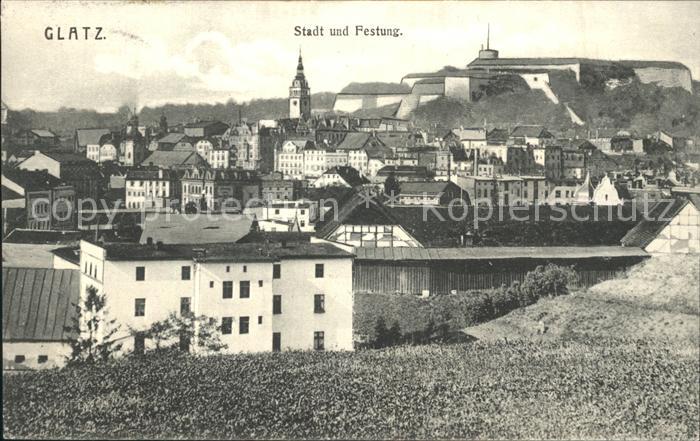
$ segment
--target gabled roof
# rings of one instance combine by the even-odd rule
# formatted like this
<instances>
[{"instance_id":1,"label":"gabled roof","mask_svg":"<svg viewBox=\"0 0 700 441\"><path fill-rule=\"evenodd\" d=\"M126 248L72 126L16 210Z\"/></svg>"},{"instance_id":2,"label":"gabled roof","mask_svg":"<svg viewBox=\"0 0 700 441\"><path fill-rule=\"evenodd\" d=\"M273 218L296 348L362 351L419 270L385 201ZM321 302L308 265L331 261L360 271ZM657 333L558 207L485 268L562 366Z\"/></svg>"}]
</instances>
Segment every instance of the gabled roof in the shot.
<instances>
[{"instance_id":1,"label":"gabled roof","mask_svg":"<svg viewBox=\"0 0 700 441\"><path fill-rule=\"evenodd\" d=\"M39 137L44 138L55 138L57 135L48 130L40 129L31 129L30 131Z\"/></svg>"},{"instance_id":2,"label":"gabled roof","mask_svg":"<svg viewBox=\"0 0 700 441\"><path fill-rule=\"evenodd\" d=\"M25 191L46 190L61 185L63 181L49 174L45 170L33 171L7 167L2 167L2 175L6 178L25 189Z\"/></svg>"},{"instance_id":3,"label":"gabled roof","mask_svg":"<svg viewBox=\"0 0 700 441\"><path fill-rule=\"evenodd\" d=\"M75 336L65 330L65 326L72 326L77 314L74 305L79 302L79 271L64 269L14 268L2 268L3 341L67 341Z\"/></svg>"},{"instance_id":4,"label":"gabled roof","mask_svg":"<svg viewBox=\"0 0 700 441\"><path fill-rule=\"evenodd\" d=\"M75 134L77 143L80 147L84 147L88 145L94 145L101 144L100 139L101 141L102 136L107 135L111 133L110 129L104 128L89 128L87 129L76 129L76 134Z\"/></svg>"},{"instance_id":5,"label":"gabled roof","mask_svg":"<svg viewBox=\"0 0 700 441\"><path fill-rule=\"evenodd\" d=\"M174 166L193 165L205 164L206 162L199 154L193 151L166 151L156 150L140 164L144 166L152 164L161 168L169 168Z\"/></svg>"},{"instance_id":6,"label":"gabled roof","mask_svg":"<svg viewBox=\"0 0 700 441\"><path fill-rule=\"evenodd\" d=\"M3 201L7 201L11 200L20 199L24 200L24 196L21 195L3 185L2 186L1 195Z\"/></svg>"},{"instance_id":7,"label":"gabled roof","mask_svg":"<svg viewBox=\"0 0 700 441\"><path fill-rule=\"evenodd\" d=\"M487 140L487 134L485 128L457 128L452 130L445 136L453 135L460 140Z\"/></svg>"},{"instance_id":8,"label":"gabled roof","mask_svg":"<svg viewBox=\"0 0 700 441\"><path fill-rule=\"evenodd\" d=\"M392 172L398 175L423 176L424 177L428 176L427 167L423 166L397 165L388 165L383 167L377 172L376 176L387 176Z\"/></svg>"},{"instance_id":9,"label":"gabled roof","mask_svg":"<svg viewBox=\"0 0 700 441\"><path fill-rule=\"evenodd\" d=\"M348 132L345 136L342 142L338 144L337 149L342 150L355 150L363 148L368 142L371 136L371 133L365 132Z\"/></svg>"},{"instance_id":10,"label":"gabled roof","mask_svg":"<svg viewBox=\"0 0 700 441\"><path fill-rule=\"evenodd\" d=\"M344 200L338 202L338 210L332 209L323 215L324 220L317 224L317 236L323 238L328 238L338 226L348 222L357 223L400 225L399 221L389 212L379 200L377 196L373 196L369 193L365 191L354 192ZM355 214L357 212L362 212L361 216ZM372 215L368 216L368 210Z\"/></svg>"},{"instance_id":11,"label":"gabled roof","mask_svg":"<svg viewBox=\"0 0 700 441\"><path fill-rule=\"evenodd\" d=\"M513 129L510 135L512 137L525 137L548 138L553 138L554 136L541 125L519 125Z\"/></svg>"},{"instance_id":12,"label":"gabled roof","mask_svg":"<svg viewBox=\"0 0 700 441\"><path fill-rule=\"evenodd\" d=\"M695 197L695 200L687 199L679 199L659 201L649 209L647 216L627 233L621 240L622 246L638 247L643 248L647 247L670 222L686 205L690 203L694 204L697 209L700 210L700 198Z\"/></svg>"},{"instance_id":13,"label":"gabled roof","mask_svg":"<svg viewBox=\"0 0 700 441\"><path fill-rule=\"evenodd\" d=\"M159 143L168 144L175 144L181 141L182 139L188 137L183 133L169 133L156 141Z\"/></svg>"},{"instance_id":14,"label":"gabled roof","mask_svg":"<svg viewBox=\"0 0 700 441\"><path fill-rule=\"evenodd\" d=\"M428 260L445 261L461 260L530 259L566 259L589 258L634 257L647 257L648 253L638 249L615 246L602 246L568 247L554 246L550 247L467 247L433 248L391 247L379 248L355 247L356 260L401 261L424 261Z\"/></svg>"},{"instance_id":15,"label":"gabled roof","mask_svg":"<svg viewBox=\"0 0 700 441\"><path fill-rule=\"evenodd\" d=\"M425 181L421 182L405 182L400 184L400 195L421 195L425 194L430 195L436 195L444 192L450 184L455 185L448 181Z\"/></svg>"},{"instance_id":16,"label":"gabled roof","mask_svg":"<svg viewBox=\"0 0 700 441\"><path fill-rule=\"evenodd\" d=\"M493 142L503 143L507 142L509 134L507 130L505 129L494 128L494 129L487 133L486 138L488 142L495 143Z\"/></svg>"},{"instance_id":17,"label":"gabled roof","mask_svg":"<svg viewBox=\"0 0 700 441\"><path fill-rule=\"evenodd\" d=\"M90 160L86 157L75 153L69 152L43 151L45 152L41 152L46 156L62 164L74 164L87 163L94 164L94 162Z\"/></svg>"},{"instance_id":18,"label":"gabled roof","mask_svg":"<svg viewBox=\"0 0 700 441\"><path fill-rule=\"evenodd\" d=\"M350 166L336 166L324 172L323 174L336 174L342 178L346 183L352 187L358 186L370 182L366 178L360 175L359 171Z\"/></svg>"},{"instance_id":19,"label":"gabled roof","mask_svg":"<svg viewBox=\"0 0 700 441\"><path fill-rule=\"evenodd\" d=\"M94 233L87 231L63 231L43 230L21 229L13 229L2 241L8 243L31 244L45 244L66 245L75 244L79 242L81 238L87 237Z\"/></svg>"}]
</instances>

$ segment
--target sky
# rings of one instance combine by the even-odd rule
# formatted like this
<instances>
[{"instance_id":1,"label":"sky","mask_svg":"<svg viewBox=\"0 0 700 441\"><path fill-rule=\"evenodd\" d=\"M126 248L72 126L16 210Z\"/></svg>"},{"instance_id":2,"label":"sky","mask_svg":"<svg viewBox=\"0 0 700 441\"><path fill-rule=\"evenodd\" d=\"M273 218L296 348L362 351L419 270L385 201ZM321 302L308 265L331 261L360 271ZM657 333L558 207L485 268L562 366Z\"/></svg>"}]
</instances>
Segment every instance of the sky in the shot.
<instances>
[{"instance_id":1,"label":"sky","mask_svg":"<svg viewBox=\"0 0 700 441\"><path fill-rule=\"evenodd\" d=\"M575 57L680 61L691 69L694 79L700 78L700 2L366 2L37 2L5 1L1 2L2 100L12 109L54 110L69 107L112 111L124 104L138 107L174 103L216 103L233 99L239 102L257 98L286 97L295 71L299 48L303 53L305 70L312 92L338 91L351 82L399 82L406 73L433 71L447 65L463 67L476 56L490 23L491 48L499 49L501 57ZM55 37L59 26L66 37L70 27L91 27L89 40L46 40L45 29L51 26ZM354 36L356 26L401 29L400 37ZM325 36L306 37L293 35L295 26L324 26ZM329 36L328 27L350 26L350 36ZM104 40L94 41L95 27L101 27Z\"/></svg>"}]
</instances>

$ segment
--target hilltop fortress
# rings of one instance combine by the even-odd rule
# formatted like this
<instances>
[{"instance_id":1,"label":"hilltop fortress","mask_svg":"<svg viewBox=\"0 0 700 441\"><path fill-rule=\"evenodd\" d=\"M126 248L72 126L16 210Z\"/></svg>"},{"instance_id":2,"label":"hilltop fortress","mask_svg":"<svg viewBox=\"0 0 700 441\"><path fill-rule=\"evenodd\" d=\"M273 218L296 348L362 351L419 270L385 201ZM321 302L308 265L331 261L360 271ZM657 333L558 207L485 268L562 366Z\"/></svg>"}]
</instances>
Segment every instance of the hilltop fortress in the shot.
<instances>
[{"instance_id":1,"label":"hilltop fortress","mask_svg":"<svg viewBox=\"0 0 700 441\"><path fill-rule=\"evenodd\" d=\"M489 48L488 36L486 50L482 47L477 57L464 68L447 67L432 73L412 73L404 76L400 84L374 83L352 83L336 95L333 111L351 113L355 111L382 108L383 113L405 119L410 112L420 105L443 96L475 101L481 97L487 87L501 79L518 77L530 89L540 89L551 102L559 104L559 99L550 87L550 76L558 72L568 72L579 84L591 78L604 78L607 86L614 87L635 76L641 83L655 83L662 87L679 87L692 92L692 79L690 70L683 64L669 61L601 60L582 58L499 58L499 51ZM567 107L573 122L582 124L581 120Z\"/></svg>"}]
</instances>

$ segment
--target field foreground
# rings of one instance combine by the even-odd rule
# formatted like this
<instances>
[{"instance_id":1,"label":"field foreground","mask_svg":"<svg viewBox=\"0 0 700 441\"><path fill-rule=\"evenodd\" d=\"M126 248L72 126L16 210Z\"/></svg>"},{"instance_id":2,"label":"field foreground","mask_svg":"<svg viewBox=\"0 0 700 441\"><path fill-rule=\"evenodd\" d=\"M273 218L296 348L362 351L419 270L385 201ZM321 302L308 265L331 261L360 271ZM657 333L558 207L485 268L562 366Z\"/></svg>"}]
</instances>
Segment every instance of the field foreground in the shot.
<instances>
[{"instance_id":1,"label":"field foreground","mask_svg":"<svg viewBox=\"0 0 700 441\"><path fill-rule=\"evenodd\" d=\"M697 345L665 346L638 341L604 339L579 342L493 343L412 347L350 353L282 353L198 358L180 355L152 355L139 359L124 359L109 365L4 376L3 394L4 437L235 438L489 438L567 439L656 438L698 439L699 389L700 380Z\"/></svg>"}]
</instances>

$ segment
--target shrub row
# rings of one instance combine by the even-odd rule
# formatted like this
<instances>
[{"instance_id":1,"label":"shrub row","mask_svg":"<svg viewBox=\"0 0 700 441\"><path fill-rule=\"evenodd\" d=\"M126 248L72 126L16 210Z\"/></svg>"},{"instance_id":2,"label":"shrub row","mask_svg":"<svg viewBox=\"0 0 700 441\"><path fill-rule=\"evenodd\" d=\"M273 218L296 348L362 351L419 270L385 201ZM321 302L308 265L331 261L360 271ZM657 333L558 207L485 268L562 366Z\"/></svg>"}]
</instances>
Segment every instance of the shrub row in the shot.
<instances>
[{"instance_id":1,"label":"shrub row","mask_svg":"<svg viewBox=\"0 0 700 441\"><path fill-rule=\"evenodd\" d=\"M355 298L355 314L354 323L355 333L360 336L360 347L382 347L405 343L416 344L438 341L442 342L459 340L463 337L460 330L502 316L515 309L536 303L540 297L566 295L571 284L575 282L575 273L572 269L549 264L528 272L522 284L516 281L511 285L485 291L472 291L421 298L412 295L356 293Z\"/></svg>"}]
</instances>

